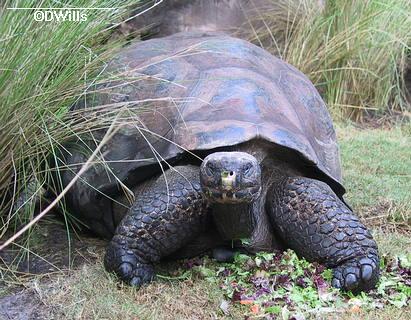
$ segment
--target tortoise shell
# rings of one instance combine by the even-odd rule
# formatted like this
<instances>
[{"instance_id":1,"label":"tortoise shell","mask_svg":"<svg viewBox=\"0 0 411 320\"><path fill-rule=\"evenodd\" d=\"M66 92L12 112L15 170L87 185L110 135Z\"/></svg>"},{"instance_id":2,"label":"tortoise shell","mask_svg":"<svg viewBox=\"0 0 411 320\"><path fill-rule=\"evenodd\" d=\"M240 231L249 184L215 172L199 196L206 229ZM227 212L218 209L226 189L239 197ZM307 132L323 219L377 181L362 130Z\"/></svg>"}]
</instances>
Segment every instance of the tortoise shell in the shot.
<instances>
[{"instance_id":1,"label":"tortoise shell","mask_svg":"<svg viewBox=\"0 0 411 320\"><path fill-rule=\"evenodd\" d=\"M120 73L124 80L111 82L99 87L99 93L94 95L94 100L88 98L87 106L108 105L112 108L122 108L121 124L118 131L102 150L106 166L95 166L86 172L83 179L101 193L117 189L119 181L131 185L143 180L161 168L151 170L142 168L162 161L178 159L189 151L207 150L239 144L254 139L261 139L294 151L320 179L325 181L341 196L344 192L341 182L341 172L338 148L333 124L324 102L310 80L294 67L275 57L263 49L243 40L216 33L181 33L167 37L138 42L123 49L108 66L106 72ZM105 131L97 131L89 141L100 141ZM74 152L68 162L75 163L79 155ZM85 102L81 101L74 108L84 108Z\"/></svg>"}]
</instances>

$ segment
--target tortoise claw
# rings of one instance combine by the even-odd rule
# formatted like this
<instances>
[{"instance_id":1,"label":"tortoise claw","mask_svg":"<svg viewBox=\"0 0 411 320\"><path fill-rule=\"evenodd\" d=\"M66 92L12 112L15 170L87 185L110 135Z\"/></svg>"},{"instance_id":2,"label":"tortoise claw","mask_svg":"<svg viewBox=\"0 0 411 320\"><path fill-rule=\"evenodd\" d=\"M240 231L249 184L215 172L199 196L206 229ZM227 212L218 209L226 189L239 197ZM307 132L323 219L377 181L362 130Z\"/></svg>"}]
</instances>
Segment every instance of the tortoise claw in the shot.
<instances>
[{"instance_id":1,"label":"tortoise claw","mask_svg":"<svg viewBox=\"0 0 411 320\"><path fill-rule=\"evenodd\" d=\"M116 273L119 278L130 285L137 287L139 287L144 284L151 282L154 276L153 266L150 264L145 262L136 254L131 250L127 250L117 243L112 241L107 249L104 261L105 266L107 270Z\"/></svg>"},{"instance_id":2,"label":"tortoise claw","mask_svg":"<svg viewBox=\"0 0 411 320\"><path fill-rule=\"evenodd\" d=\"M334 269L333 276L332 285L337 288L356 293L363 291L367 291L375 287L379 277L379 267L375 260L376 257L370 255L366 257L354 258L345 262Z\"/></svg>"}]
</instances>

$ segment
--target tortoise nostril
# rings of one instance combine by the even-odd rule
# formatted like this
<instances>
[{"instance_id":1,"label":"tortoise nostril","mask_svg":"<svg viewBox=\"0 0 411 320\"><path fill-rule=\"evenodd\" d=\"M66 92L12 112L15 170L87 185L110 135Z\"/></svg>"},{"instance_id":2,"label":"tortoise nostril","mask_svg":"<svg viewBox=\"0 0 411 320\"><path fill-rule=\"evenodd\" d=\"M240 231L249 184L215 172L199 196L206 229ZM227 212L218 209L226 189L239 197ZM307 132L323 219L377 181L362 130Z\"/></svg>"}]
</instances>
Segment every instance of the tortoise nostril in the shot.
<instances>
[{"instance_id":1,"label":"tortoise nostril","mask_svg":"<svg viewBox=\"0 0 411 320\"><path fill-rule=\"evenodd\" d=\"M230 176L233 176L234 174L233 170L232 172L231 170L229 173Z\"/></svg>"}]
</instances>

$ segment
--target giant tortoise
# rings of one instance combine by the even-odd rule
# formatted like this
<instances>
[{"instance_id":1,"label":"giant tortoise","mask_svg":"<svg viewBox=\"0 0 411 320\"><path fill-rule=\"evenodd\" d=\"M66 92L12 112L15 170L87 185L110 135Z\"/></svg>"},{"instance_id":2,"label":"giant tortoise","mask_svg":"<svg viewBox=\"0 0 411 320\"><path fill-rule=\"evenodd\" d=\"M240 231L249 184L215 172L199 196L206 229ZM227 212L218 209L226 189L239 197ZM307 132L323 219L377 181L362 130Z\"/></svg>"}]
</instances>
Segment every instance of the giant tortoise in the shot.
<instances>
[{"instance_id":1,"label":"giant tortoise","mask_svg":"<svg viewBox=\"0 0 411 320\"><path fill-rule=\"evenodd\" d=\"M177 34L167 37L135 43L123 49L107 67L106 73L119 71L124 79L99 84L99 89L75 105L74 109L106 106L104 110L121 109L117 130L100 150L98 162L81 177L67 195L66 201L72 212L80 216L90 228L103 237L110 238L104 261L106 269L114 272L125 282L137 286L151 281L154 275L153 264L167 257L195 256L213 249L224 259L224 250L234 247L251 252L289 248L310 261L316 261L333 269L332 286L356 292L373 288L379 277L379 259L377 245L367 229L358 219L344 200L338 147L331 119L324 103L314 86L301 72L257 46L223 34L194 32ZM93 150L106 133L102 128L66 147L65 163L69 169L62 174L62 181L66 186L89 156L81 148Z\"/></svg>"}]
</instances>

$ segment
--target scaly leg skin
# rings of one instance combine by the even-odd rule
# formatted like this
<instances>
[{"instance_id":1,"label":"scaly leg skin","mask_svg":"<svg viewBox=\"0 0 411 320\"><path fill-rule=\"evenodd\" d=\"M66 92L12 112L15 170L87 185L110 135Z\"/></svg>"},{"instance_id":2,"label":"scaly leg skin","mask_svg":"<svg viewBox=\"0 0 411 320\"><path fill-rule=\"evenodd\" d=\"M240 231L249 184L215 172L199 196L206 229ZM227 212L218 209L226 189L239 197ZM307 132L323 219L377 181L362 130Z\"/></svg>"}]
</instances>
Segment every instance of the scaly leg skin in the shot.
<instances>
[{"instance_id":1,"label":"scaly leg skin","mask_svg":"<svg viewBox=\"0 0 411 320\"><path fill-rule=\"evenodd\" d=\"M328 185L320 181L301 177L291 177L282 181L280 185L272 187L267 197L267 208L275 229L290 248L294 250L299 255L310 261L317 261L333 269L333 275L332 286L356 293L374 288L379 278L379 259L377 245L366 228L353 213L334 193Z\"/></svg>"},{"instance_id":2,"label":"scaly leg skin","mask_svg":"<svg viewBox=\"0 0 411 320\"><path fill-rule=\"evenodd\" d=\"M113 271L124 281L134 286L140 286L151 281L154 275L153 264L162 258L183 247L194 237L203 231L208 213L208 208L200 192L199 173L198 167L192 166L180 166L165 172L166 180L163 175L137 188L135 203L120 223L107 249L104 262L107 271Z\"/></svg>"}]
</instances>

